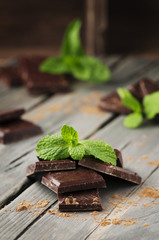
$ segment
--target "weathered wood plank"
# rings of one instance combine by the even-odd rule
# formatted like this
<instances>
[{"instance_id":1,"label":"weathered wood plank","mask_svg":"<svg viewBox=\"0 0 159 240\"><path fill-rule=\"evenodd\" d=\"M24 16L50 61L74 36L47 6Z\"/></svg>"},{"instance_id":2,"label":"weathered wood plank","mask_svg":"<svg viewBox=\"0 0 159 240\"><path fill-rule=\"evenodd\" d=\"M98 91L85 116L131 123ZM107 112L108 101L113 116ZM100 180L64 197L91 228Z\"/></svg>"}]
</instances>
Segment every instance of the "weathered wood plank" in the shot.
<instances>
[{"instance_id":1,"label":"weathered wood plank","mask_svg":"<svg viewBox=\"0 0 159 240\"><path fill-rule=\"evenodd\" d=\"M53 132L58 132L59 128L61 127L62 123L74 124L73 126L79 131L81 138L86 137L92 134L95 130L99 128L99 122L95 118L94 113L92 114L87 114L83 107L80 111L83 112L82 116L80 112L79 111L76 115L75 112L71 113L70 115L65 113L65 111L63 115L59 115L57 119L56 117L55 124L56 128L52 129L52 123L50 120L45 127L49 129ZM11 166L9 166L9 162L7 168L3 165L2 173L5 170L10 177L14 183L15 186L16 187L15 183L19 180L17 179L22 179L24 175L26 165L28 165L30 161L35 161L34 159L35 155L31 155L33 154L31 151L31 153L25 156L21 159L16 159L16 158L11 160ZM37 123L38 121L37 119L42 117L44 116L38 116L36 115L40 112L44 113L42 111L41 105L37 110L37 111L31 113L32 119L36 118ZM46 123L46 119L50 119L50 116L55 116L54 115L53 113L50 115L50 112L47 117L44 117L45 118L41 120L41 124L42 122ZM83 122L84 124L87 120L87 124L83 127L80 121L82 120L85 114L85 118ZM47 113L46 109L47 109L47 111L50 106L49 104L44 107L45 114ZM92 90L94 89L91 85L87 85L90 89L90 94L92 94ZM79 88L79 99L77 100L81 99L81 96L82 88ZM84 88L84 94L87 94L87 88ZM60 117L63 116L67 119L67 122ZM19 177L20 178L16 178L19 172L21 173ZM81 103L75 107L82 107ZM89 126L90 131L88 135L88 131L87 133L88 126ZM82 103L82 104L87 103L88 99L87 97L87 101L83 102ZM74 101L74 97L73 97L69 100ZM107 87L110 89L106 89L109 91L113 88L109 87L111 88ZM93 97L98 95L97 93L97 95L93 93ZM90 119L93 119L91 125ZM57 96L57 98L61 98L61 96ZM87 119L89 115L90 117L91 118ZM14 179L14 177L16 181L14 182L13 178ZM13 189L13 184L12 187L9 189ZM27 118L30 118L29 114ZM90 126L92 126L92 129L90 129ZM25 164L22 164L24 160ZM3 175L1 179L4 179ZM28 147L28 152L30 151ZM83 95L84 97L87 95ZM88 124L88 120L89 121L89 125ZM66 110L65 108L63 111ZM29 161L26 160L29 159ZM50 103L51 105L51 100ZM69 115L68 117L66 116ZM29 148L32 149L34 148Z\"/></svg>"},{"instance_id":2,"label":"weathered wood plank","mask_svg":"<svg viewBox=\"0 0 159 240\"><path fill-rule=\"evenodd\" d=\"M123 148L124 164L126 168L136 171L143 177L143 181L152 173L155 168L153 165L148 165L146 159L142 159L141 156L145 155L149 155L149 160L154 161L158 156L158 149L159 145L157 140L159 137L158 126L152 125L146 126L145 129L139 129L135 132L129 129L125 129L122 125L123 117L120 117L120 123L118 120L118 126L112 128L108 126L103 129L103 135L99 135L98 137L103 140L109 142L109 138L113 135L114 139L118 139L118 143L116 147L124 147ZM56 216L51 216L46 215L42 217L39 221L30 228L24 236L27 238L32 239L31 236L33 236L33 231L40 232L35 239L42 239L39 237L43 235L45 231L45 239L52 239L52 234L57 237L60 231L62 238L64 231L66 235L67 239L72 239L76 238L79 239L83 239L99 225L95 222L90 215L82 213L77 221L75 221L74 217L69 220L67 219L60 218ZM103 205L107 209L104 211L112 212L112 207L110 204L108 207L108 201L112 200L110 196L113 194L120 194L125 197L129 195L136 187L127 183L122 182L117 188L116 182L114 182L109 185L108 189L101 192L102 196ZM12 173L11 176L17 172L21 173L20 174L19 178L22 178L23 171L25 170L25 165L29 164L32 159L34 163L34 157L25 156L25 163L21 166L17 167L17 171ZM127 136L129 145L124 148L125 142L122 146L120 141L124 134ZM121 134L123 131L123 135L119 134L116 130L117 128L121 128ZM78 230L82 229L82 233L79 236L75 229ZM126 161L127 157L132 157L132 161ZM107 216L103 212L97 216ZM66 234L66 230L69 226L71 223L71 229L67 230ZM87 218L87 221L83 222L82 218ZM41 190L41 197L44 198L43 192ZM42 225L45 225L45 229L42 228ZM51 226L47 223L51 221ZM141 144L145 144L146 148ZM25 192L21 194L25 196ZM63 232L59 229L63 228ZM18 216L16 220L18 222ZM24 231L24 228L20 229ZM80 229L78 229L78 224L79 226ZM28 158L28 162L26 161ZM29 191L29 189L26 190Z\"/></svg>"},{"instance_id":3,"label":"weathered wood plank","mask_svg":"<svg viewBox=\"0 0 159 240\"><path fill-rule=\"evenodd\" d=\"M64 218L54 215L54 216L46 214L41 218L26 231L19 239L33 239L33 235L35 239L61 239L65 236L66 239L86 239L89 234L99 225L88 213L78 213L78 219L75 214L69 218ZM159 145L157 141L159 137L159 132L157 132L157 125L156 128L151 131L151 134L146 141L147 141L147 146L146 148L142 146L133 144L134 140L132 140L130 144L124 148L123 152L124 160L124 164L126 168L136 171L141 175L144 182L151 173L155 170L155 166L147 164L148 159L142 159L141 156L145 155L149 155L149 160L154 160L158 157L159 151ZM135 197L136 195L135 191L138 187L134 186L134 185L119 181L118 184L115 180L111 182L109 179L108 185L108 189L101 191L103 206L107 209L96 216L100 220L101 217L105 217L109 214L103 212L109 212L113 214L114 218L119 218L126 210L127 205L127 201L132 201L130 194L134 193ZM115 213L115 206L107 202L113 200L111 197L112 194L119 194L123 197L125 197L124 204L121 204L122 208L117 208L118 211L121 210L123 211ZM139 132L136 136L136 143L143 141L143 138ZM120 135L116 135L115 128L112 134L120 140ZM101 239L101 236L107 236L101 234L99 238L97 233L94 239ZM105 131L105 136L104 140L106 141L107 137L106 137L108 132L107 127ZM126 157L132 157L132 161L126 161ZM126 218L130 219L131 215L127 215ZM53 208L53 209L57 209L57 203ZM145 133L146 129L143 134L147 134L148 132ZM126 133L128 137L130 134ZM151 130L151 126L148 128ZM43 194L41 191L41 197ZM156 187L152 184L151 186ZM155 204L153 209L154 211Z\"/></svg>"},{"instance_id":4,"label":"weathered wood plank","mask_svg":"<svg viewBox=\"0 0 159 240\"><path fill-rule=\"evenodd\" d=\"M110 219L116 218L119 219L134 219L135 222L136 223L130 226L125 226L121 224L116 226L112 225L106 226L104 227L100 226L87 238L85 239L92 239L90 240L99 239L112 239L117 240L125 239L125 238L129 240L132 239L137 239L141 240L142 239L147 240L151 239L158 240L159 232L159 227L158 229L159 223L158 215L159 213L159 206L157 198L156 201L152 198L151 197L144 199L146 198L140 198L138 194L140 193L141 189L138 189L133 195L129 197L129 201L137 203L137 205L135 206L130 205L126 202L123 206L123 210L119 213L112 212L109 216ZM158 189L159 182L158 173L159 175L159 170L157 169L146 181L143 186L154 188Z\"/></svg>"},{"instance_id":5,"label":"weathered wood plank","mask_svg":"<svg viewBox=\"0 0 159 240\"><path fill-rule=\"evenodd\" d=\"M57 198L55 193L43 186L38 182L36 183L35 183L31 186L29 188L7 207L5 207L5 211L3 208L1 211L0 216L1 220L0 229L0 239L13 239L18 236L21 232L21 230L26 228L30 224L38 218L38 212L42 213L43 212L56 201ZM15 211L18 207L18 203L22 202L24 199L25 201L29 200L31 204L35 204L34 206L27 210L23 211ZM38 201L48 201L48 203L46 206L39 208L35 208L38 207ZM29 209L31 211L34 210L36 211L30 212L28 212ZM42 193L43 196L41 196L41 191ZM7 231L5 229L6 227Z\"/></svg>"}]
</instances>

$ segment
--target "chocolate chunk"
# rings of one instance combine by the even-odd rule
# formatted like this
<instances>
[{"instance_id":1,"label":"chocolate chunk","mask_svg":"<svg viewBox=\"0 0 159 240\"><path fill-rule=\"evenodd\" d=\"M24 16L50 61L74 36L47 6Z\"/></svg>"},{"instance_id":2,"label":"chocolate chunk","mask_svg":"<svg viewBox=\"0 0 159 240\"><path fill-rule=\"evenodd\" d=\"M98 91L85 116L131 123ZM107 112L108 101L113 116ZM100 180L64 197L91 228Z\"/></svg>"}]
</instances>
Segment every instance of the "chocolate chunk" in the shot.
<instances>
[{"instance_id":1,"label":"chocolate chunk","mask_svg":"<svg viewBox=\"0 0 159 240\"><path fill-rule=\"evenodd\" d=\"M101 202L100 199L99 194L97 189L89 189L91 190L86 190L74 192L68 193L62 193L58 194L58 198L59 210L64 212L69 211L86 211L95 210L99 211L102 210Z\"/></svg>"},{"instance_id":2,"label":"chocolate chunk","mask_svg":"<svg viewBox=\"0 0 159 240\"><path fill-rule=\"evenodd\" d=\"M100 188L106 188L106 185L104 180L102 176L91 170L80 167L79 169L74 170L59 172L50 172L44 175L42 179L42 184L43 184L55 192L58 193L70 192L83 190L87 189Z\"/></svg>"},{"instance_id":3,"label":"chocolate chunk","mask_svg":"<svg viewBox=\"0 0 159 240\"><path fill-rule=\"evenodd\" d=\"M33 94L52 93L63 92L67 92L69 89L69 84L67 80L65 79L63 75L56 75L40 72L39 69L40 64L46 59L46 57L40 56L41 57L35 56L34 57L22 58L20 60L19 58L21 75L24 81L24 83L28 91Z\"/></svg>"},{"instance_id":4,"label":"chocolate chunk","mask_svg":"<svg viewBox=\"0 0 159 240\"><path fill-rule=\"evenodd\" d=\"M143 98L143 97L140 85L140 82L139 81L131 85L128 89L132 94L135 98L137 98L141 103Z\"/></svg>"},{"instance_id":5,"label":"chocolate chunk","mask_svg":"<svg viewBox=\"0 0 159 240\"><path fill-rule=\"evenodd\" d=\"M159 91L159 84L158 84L153 81L149 79L145 78L146 79L142 79L140 82L140 90L141 88L142 97L143 97L149 94L154 93L154 92Z\"/></svg>"},{"instance_id":6,"label":"chocolate chunk","mask_svg":"<svg viewBox=\"0 0 159 240\"><path fill-rule=\"evenodd\" d=\"M120 178L133 183L140 184L141 182L141 177L136 173L122 168L117 166L115 166L111 164L102 162L102 161L94 159L94 158L87 156L89 157L84 157L83 159L79 161L79 165L85 167L89 168L102 173L113 176L119 178Z\"/></svg>"},{"instance_id":7,"label":"chocolate chunk","mask_svg":"<svg viewBox=\"0 0 159 240\"><path fill-rule=\"evenodd\" d=\"M18 69L16 66L9 66L11 67L6 67L2 69L1 70L0 76L0 80L6 85L10 87L11 86L19 86L23 84L23 82Z\"/></svg>"},{"instance_id":8,"label":"chocolate chunk","mask_svg":"<svg viewBox=\"0 0 159 240\"><path fill-rule=\"evenodd\" d=\"M34 164L29 165L26 172L26 176L36 175L34 174L42 172L54 171L69 170L76 169L76 162L72 160L66 159L62 160L46 161L35 162Z\"/></svg>"},{"instance_id":9,"label":"chocolate chunk","mask_svg":"<svg viewBox=\"0 0 159 240\"><path fill-rule=\"evenodd\" d=\"M117 150L119 149L114 149L115 153L117 157L117 165L118 167L122 167L123 169L123 160L122 156L121 151Z\"/></svg>"},{"instance_id":10,"label":"chocolate chunk","mask_svg":"<svg viewBox=\"0 0 159 240\"><path fill-rule=\"evenodd\" d=\"M35 135L41 134L42 132L41 128L30 122L23 120L13 120L15 121L4 122L6 123L1 123L0 128L0 142L5 143L9 143L17 141L23 139L28 138Z\"/></svg>"},{"instance_id":11,"label":"chocolate chunk","mask_svg":"<svg viewBox=\"0 0 159 240\"><path fill-rule=\"evenodd\" d=\"M25 111L23 108L18 108L20 109L13 109L2 111L0 113L0 123L7 121L16 120L14 119L19 119L21 116Z\"/></svg>"},{"instance_id":12,"label":"chocolate chunk","mask_svg":"<svg viewBox=\"0 0 159 240\"><path fill-rule=\"evenodd\" d=\"M132 111L123 105L119 96L116 92L113 92L111 93L106 96L102 98L101 99L99 105L98 105L100 109L112 112L114 113L127 114L131 113Z\"/></svg>"}]
</instances>

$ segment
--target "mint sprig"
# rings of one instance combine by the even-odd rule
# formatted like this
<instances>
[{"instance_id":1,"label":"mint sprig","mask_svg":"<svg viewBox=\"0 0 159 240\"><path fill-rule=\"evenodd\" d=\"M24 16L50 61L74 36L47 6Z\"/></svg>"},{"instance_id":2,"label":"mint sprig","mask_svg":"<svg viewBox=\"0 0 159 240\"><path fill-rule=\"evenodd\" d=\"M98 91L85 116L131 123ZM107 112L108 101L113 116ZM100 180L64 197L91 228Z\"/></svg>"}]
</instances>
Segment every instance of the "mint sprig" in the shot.
<instances>
[{"instance_id":1,"label":"mint sprig","mask_svg":"<svg viewBox=\"0 0 159 240\"><path fill-rule=\"evenodd\" d=\"M57 135L49 135L44 137L38 142L36 150L36 155L40 158L44 160L51 160L49 161L64 159L70 157L75 160L80 160L86 155L90 155L104 162L110 163L111 164L116 165L116 162L117 158L114 149L103 141L93 140L87 140L79 141L79 139L78 132L71 127L66 125L64 125L61 130L61 136L56 134Z\"/></svg>"},{"instance_id":2,"label":"mint sprig","mask_svg":"<svg viewBox=\"0 0 159 240\"><path fill-rule=\"evenodd\" d=\"M124 106L125 106L133 111L133 113L132 113L127 116L126 117L124 121L124 125L129 128L136 128L142 123L144 116L148 119L152 119L155 118L156 115L159 114L159 91L153 93L148 95L143 98L142 104L126 89L122 88L118 88L117 91L119 95Z\"/></svg>"},{"instance_id":3,"label":"mint sprig","mask_svg":"<svg viewBox=\"0 0 159 240\"><path fill-rule=\"evenodd\" d=\"M109 68L104 65L101 61L93 57L89 57L86 55L80 39L80 34L81 22L78 18L77 20L72 21L67 28L64 35L61 49L60 56L56 57L51 57L47 59L42 63L40 67L40 71L45 72L52 74L71 74L76 78L80 80L88 81L96 83L100 82L104 82L109 80L111 75L110 72Z\"/></svg>"}]
</instances>

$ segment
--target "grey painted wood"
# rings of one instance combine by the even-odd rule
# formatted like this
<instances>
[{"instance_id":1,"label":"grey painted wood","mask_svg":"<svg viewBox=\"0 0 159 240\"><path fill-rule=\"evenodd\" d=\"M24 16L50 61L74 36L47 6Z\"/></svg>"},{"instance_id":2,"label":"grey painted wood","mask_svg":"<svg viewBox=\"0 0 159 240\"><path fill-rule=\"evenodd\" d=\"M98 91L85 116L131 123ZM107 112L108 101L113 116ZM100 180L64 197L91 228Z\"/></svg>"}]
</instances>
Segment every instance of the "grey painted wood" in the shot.
<instances>
[{"instance_id":1,"label":"grey painted wood","mask_svg":"<svg viewBox=\"0 0 159 240\"><path fill-rule=\"evenodd\" d=\"M82 106L86 105L90 106L88 103L88 98L93 101L92 106L94 107L97 102L99 93L104 94L117 86L113 85L113 79L111 84L105 84L95 87L91 84L84 85L83 83L80 83L74 87L74 92L61 96L55 96L39 106L34 110L27 113L25 117L34 121L43 126L45 133L53 133L58 132L63 123L69 124L75 127L79 132L81 139L89 136L96 132L100 126L108 120L112 115L107 113L99 114L92 112L88 114ZM2 192L6 191L6 195L1 197L1 201L4 202L11 194L16 193L19 188L19 180L21 187L26 181L24 177L26 167L28 164L35 161L35 154L33 150L37 141L38 137L33 140L26 141L13 145L15 144L9 146L11 154L7 152L5 155L6 150L4 146L0 149L3 156L0 175L2 186ZM58 236L58 239L68 236L68 239L82 239L94 230L99 224L92 222L92 218L89 214L80 214L80 219L69 218L65 219L51 215L48 219L47 213L24 234L24 239L32 239L34 229L38 234L36 239L52 239ZM138 141L143 133L143 128L135 133L132 130L127 132L122 125L123 118L121 117L111 123L92 137L97 137L113 144L120 148L124 149L123 154L127 153L126 149L130 146L130 153L132 149L130 144L133 141ZM122 67L123 61L120 66L118 63L114 71L116 71L116 76L121 72L122 79L126 80L126 75L132 81L137 80L138 77L142 76L144 70L148 73L155 70L157 66L153 63L142 64L142 67L137 69L137 71L132 72L131 66L132 62L130 61ZM124 190L129 192L126 194L132 193L135 187L127 184L122 185L116 190L115 184L110 189L101 192L104 203L104 206L108 206L106 201L110 199L110 195L114 193L120 193ZM18 214L15 217L16 226L20 226L17 232L14 236L16 236L29 225L19 225ZM66 113L66 104L70 103L74 102L73 110L70 114ZM145 176L143 173L143 180L153 171L154 166L149 166L148 171L145 171ZM156 140L158 136L155 128L154 130L153 141L157 142ZM14 201L18 201L19 197L23 196L27 197L26 191L30 192L29 188ZM130 162L127 167L137 171ZM144 154L141 145L138 154ZM150 133L151 126L149 128L145 127L148 135ZM48 226L46 223L51 216L51 222ZM81 230L82 234L76 233L77 229ZM40 190L40 196L43 197L43 190ZM87 216L88 222L81 219ZM42 229L42 222L46 224L44 229ZM55 108L61 107L59 111L55 111ZM25 212L23 217L25 222L26 220ZM155 152L155 145L152 153L153 155ZM132 154L136 155L136 148ZM29 222L35 221L33 217ZM121 144L121 136L124 139ZM12 222L10 222L12 228L14 228ZM148 153L150 150L148 147L147 149ZM11 204L9 204L8 209L10 208ZM52 107L52 111L48 109ZM60 230L64 228L64 232ZM106 91L101 88L106 88ZM3 227L3 230L8 230ZM114 76L114 83L116 80ZM45 118L43 116L45 112ZM95 88L96 94L94 91Z\"/></svg>"},{"instance_id":2,"label":"grey painted wood","mask_svg":"<svg viewBox=\"0 0 159 240\"><path fill-rule=\"evenodd\" d=\"M24 230L25 228L39 217L37 213L41 213L43 212L56 201L56 194L55 194L50 190L38 182L36 182L31 186L22 194L15 200L4 209L1 210L0 217L1 218L0 225L0 239L4 239L5 240L9 239L13 239L19 235L17 234L20 234L22 229ZM25 203L29 199L31 204L35 204L34 206L27 210L21 211L15 211L18 207L18 203L22 202L24 199ZM45 200L49 201L47 205L41 208L36 208L37 205L38 207L38 201L47 201ZM36 211L34 212L29 212L28 210L34 210ZM5 213L3 212L6 211Z\"/></svg>"},{"instance_id":3,"label":"grey painted wood","mask_svg":"<svg viewBox=\"0 0 159 240\"><path fill-rule=\"evenodd\" d=\"M76 221L75 216L70 218L64 218L55 216L51 216L45 215L25 232L19 239L33 239L33 233L37 233L34 235L34 239L61 239L65 236L66 239L86 239L88 235L98 227L99 223L96 223L88 213L79 213L79 217ZM153 172L156 168L155 166L147 164L149 160L153 161L158 158L159 150L159 144L157 140L159 136L158 126L149 126L143 130L135 133L132 131L126 132L125 130L125 135L127 135L128 141L128 145L124 147L122 152L124 159L124 164L125 168L138 172L142 176L143 182L149 179L149 176L155 174L157 179L157 175ZM136 190L140 187L119 181L117 185L115 179L112 183L110 180L107 184L108 185L108 189L101 191L103 205L106 209L97 216L98 217L106 217L107 215L103 213L104 212L110 212L114 213L116 217L112 218L120 218L125 210L124 206L126 206L126 202L122 208L123 210L117 214L115 213L116 207L112 208L112 204L108 204L108 201L112 201L111 194L119 194L126 198L125 202L132 200L130 194L136 196ZM118 134L116 136L116 128L112 128L111 135L118 139L119 143L122 136ZM109 138L108 131L109 126L104 130L105 135L101 139L105 141ZM144 155L148 155L149 159L143 159L140 157ZM145 143L146 140L146 147L137 144L138 143ZM132 157L132 161L126 161L127 157ZM101 234L99 238L97 233L94 239L100 239ZM83 222L82 218L86 218L88 220ZM128 216L125 218L130 219L132 215ZM145 141L145 133L148 137ZM118 124L118 128L123 125ZM53 206L56 210L57 205ZM155 212L155 204L153 209ZM158 209L158 205L156 205L156 209ZM106 230L104 237L107 233L107 232ZM111 226L114 228L117 226ZM102 238L106 240L106 237ZM151 186L156 186L152 184ZM151 132L151 135L148 133ZM138 145L133 144L135 143ZM123 226L126 227L130 226ZM110 216L107 217L110 218ZM90 237L91 240L91 234Z\"/></svg>"}]
</instances>

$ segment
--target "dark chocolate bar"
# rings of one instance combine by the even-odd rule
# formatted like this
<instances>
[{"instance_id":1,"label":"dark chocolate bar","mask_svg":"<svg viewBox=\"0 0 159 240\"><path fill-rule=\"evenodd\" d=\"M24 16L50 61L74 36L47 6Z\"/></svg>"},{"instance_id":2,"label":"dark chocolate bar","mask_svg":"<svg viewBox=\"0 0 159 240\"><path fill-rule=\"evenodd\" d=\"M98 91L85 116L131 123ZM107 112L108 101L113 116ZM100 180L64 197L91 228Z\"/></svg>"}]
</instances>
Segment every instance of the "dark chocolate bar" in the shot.
<instances>
[{"instance_id":1,"label":"dark chocolate bar","mask_svg":"<svg viewBox=\"0 0 159 240\"><path fill-rule=\"evenodd\" d=\"M42 62L46 59L46 56L35 56L33 57L28 57L20 58L19 61L21 75L23 79L25 86L30 93L35 94L50 93L63 92L67 92L69 89L69 84L67 80L65 79L63 75L56 75L40 72L39 67Z\"/></svg>"},{"instance_id":2,"label":"dark chocolate bar","mask_svg":"<svg viewBox=\"0 0 159 240\"><path fill-rule=\"evenodd\" d=\"M0 123L7 121L16 120L14 119L19 119L21 116L25 111L23 108L19 108L17 109L13 109L2 111L0 113Z\"/></svg>"},{"instance_id":3,"label":"dark chocolate bar","mask_svg":"<svg viewBox=\"0 0 159 240\"><path fill-rule=\"evenodd\" d=\"M45 161L36 162L33 164L29 165L26 172L26 176L30 176L35 175L38 173L43 172L55 171L68 170L76 169L76 162L72 160L68 159L64 159L64 160Z\"/></svg>"},{"instance_id":4,"label":"dark chocolate bar","mask_svg":"<svg viewBox=\"0 0 159 240\"><path fill-rule=\"evenodd\" d=\"M78 164L81 166L91 169L95 170L95 171L103 173L107 175L110 175L115 177L120 178L133 183L140 184L141 182L141 177L136 173L122 168L108 163L105 163L99 160L97 160L92 157L86 156L88 157L85 157L81 160L80 160Z\"/></svg>"},{"instance_id":5,"label":"dark chocolate bar","mask_svg":"<svg viewBox=\"0 0 159 240\"><path fill-rule=\"evenodd\" d=\"M80 167L79 169L74 170L59 172L50 172L44 175L42 179L42 184L43 184L55 192L58 193L70 192L83 190L87 189L100 188L106 188L106 184L105 181L102 176L91 170Z\"/></svg>"},{"instance_id":6,"label":"dark chocolate bar","mask_svg":"<svg viewBox=\"0 0 159 240\"><path fill-rule=\"evenodd\" d=\"M157 91L159 91L159 84L158 84L155 82L149 79L145 78L146 79L142 79L140 82L140 87L142 95L142 97L143 97L149 94L153 93Z\"/></svg>"},{"instance_id":7,"label":"dark chocolate bar","mask_svg":"<svg viewBox=\"0 0 159 240\"><path fill-rule=\"evenodd\" d=\"M0 128L0 142L5 143L9 143L21 140L22 139L28 138L32 136L37 135L42 133L42 131L40 127L28 121L22 120L18 119L20 120L8 121L10 122L1 123Z\"/></svg>"},{"instance_id":8,"label":"dark chocolate bar","mask_svg":"<svg viewBox=\"0 0 159 240\"><path fill-rule=\"evenodd\" d=\"M132 111L123 105L119 96L116 92L113 92L104 97L102 97L99 103L98 107L103 110L109 111L114 113L127 114L131 113Z\"/></svg>"},{"instance_id":9,"label":"dark chocolate bar","mask_svg":"<svg viewBox=\"0 0 159 240\"><path fill-rule=\"evenodd\" d=\"M123 160L122 156L121 151L117 150L119 149L114 149L115 153L117 157L117 165L118 167L122 167L123 169Z\"/></svg>"},{"instance_id":10,"label":"dark chocolate bar","mask_svg":"<svg viewBox=\"0 0 159 240\"><path fill-rule=\"evenodd\" d=\"M23 82L17 67L15 66L9 66L11 67L6 67L2 69L1 70L0 76L0 80L6 85L10 87L11 86L19 86L23 84Z\"/></svg>"},{"instance_id":11,"label":"dark chocolate bar","mask_svg":"<svg viewBox=\"0 0 159 240\"><path fill-rule=\"evenodd\" d=\"M58 198L59 210L64 212L69 211L88 211L92 210L93 211L97 210L98 211L102 210L101 202L100 199L98 191L98 189L89 189L91 190L86 190L74 192L68 193L62 193L58 194Z\"/></svg>"}]
</instances>

